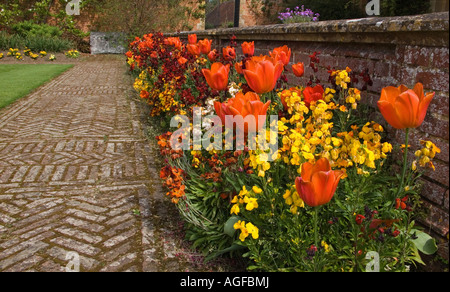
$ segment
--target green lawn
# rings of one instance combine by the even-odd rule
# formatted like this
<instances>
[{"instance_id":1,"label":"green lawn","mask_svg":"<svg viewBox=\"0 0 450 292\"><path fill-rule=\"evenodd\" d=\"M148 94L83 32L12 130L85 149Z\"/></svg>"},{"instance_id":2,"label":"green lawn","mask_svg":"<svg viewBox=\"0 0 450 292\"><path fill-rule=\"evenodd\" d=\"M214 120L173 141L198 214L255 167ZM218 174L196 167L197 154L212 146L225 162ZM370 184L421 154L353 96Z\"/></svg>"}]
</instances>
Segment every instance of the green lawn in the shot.
<instances>
[{"instance_id":1,"label":"green lawn","mask_svg":"<svg viewBox=\"0 0 450 292\"><path fill-rule=\"evenodd\" d=\"M61 74L73 66L74 65L46 64L4 64L0 66L0 109L29 94L35 89Z\"/></svg>"}]
</instances>

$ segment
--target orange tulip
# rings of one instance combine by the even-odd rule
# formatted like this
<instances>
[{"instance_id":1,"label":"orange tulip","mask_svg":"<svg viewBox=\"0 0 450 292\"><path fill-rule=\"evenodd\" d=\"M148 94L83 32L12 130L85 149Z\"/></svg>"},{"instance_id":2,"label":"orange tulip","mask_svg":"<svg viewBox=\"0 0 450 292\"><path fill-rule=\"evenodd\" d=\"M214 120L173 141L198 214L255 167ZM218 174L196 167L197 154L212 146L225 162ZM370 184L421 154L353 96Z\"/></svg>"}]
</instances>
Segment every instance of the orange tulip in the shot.
<instances>
[{"instance_id":1,"label":"orange tulip","mask_svg":"<svg viewBox=\"0 0 450 292\"><path fill-rule=\"evenodd\" d=\"M295 181L297 192L301 198L308 206L313 207L321 206L330 202L336 191L339 181L344 173L341 171L333 171L327 158L321 158L314 164L307 162L302 165L301 170L301 177L297 177Z\"/></svg>"},{"instance_id":2,"label":"orange tulip","mask_svg":"<svg viewBox=\"0 0 450 292\"><path fill-rule=\"evenodd\" d=\"M199 56L201 52L200 50L200 46L196 44L190 44L186 45L186 47L189 53L195 56Z\"/></svg>"},{"instance_id":3,"label":"orange tulip","mask_svg":"<svg viewBox=\"0 0 450 292\"><path fill-rule=\"evenodd\" d=\"M209 54L211 50L212 40L204 39L199 41L198 44L200 48L201 53L205 54L205 55Z\"/></svg>"},{"instance_id":4,"label":"orange tulip","mask_svg":"<svg viewBox=\"0 0 450 292\"><path fill-rule=\"evenodd\" d=\"M249 127L258 131L263 125L258 123L258 116L267 116L267 111L271 103L271 101L266 102L265 104L261 101L259 96L253 92L248 92L244 95L241 91L236 96L223 103L217 102L213 103L217 114L221 119L223 124L225 124L225 116L242 116L245 120L245 117L249 115L253 115L255 124L245 125L244 131L247 135Z\"/></svg>"},{"instance_id":5,"label":"orange tulip","mask_svg":"<svg viewBox=\"0 0 450 292\"><path fill-rule=\"evenodd\" d=\"M300 77L302 77L304 74L304 63L301 62L293 65L292 66L293 72L295 76Z\"/></svg>"},{"instance_id":6,"label":"orange tulip","mask_svg":"<svg viewBox=\"0 0 450 292\"><path fill-rule=\"evenodd\" d=\"M188 43L191 44L196 44L197 42L197 35L195 34L192 34L188 35Z\"/></svg>"},{"instance_id":7,"label":"orange tulip","mask_svg":"<svg viewBox=\"0 0 450 292\"><path fill-rule=\"evenodd\" d=\"M228 80L229 76L230 66L229 64L225 66L221 63L217 62L219 63L213 63L211 69L212 70L206 69L202 69L202 72L209 86L214 89L219 91L226 90L228 85Z\"/></svg>"},{"instance_id":8,"label":"orange tulip","mask_svg":"<svg viewBox=\"0 0 450 292\"><path fill-rule=\"evenodd\" d=\"M246 69L243 70L245 79L252 90L259 94L267 93L271 91L275 88L276 84L282 73L284 68L282 64L269 57L262 58L258 57L251 57L253 58L246 62Z\"/></svg>"},{"instance_id":9,"label":"orange tulip","mask_svg":"<svg viewBox=\"0 0 450 292\"><path fill-rule=\"evenodd\" d=\"M285 45L286 46L276 48L271 52L270 53L271 57L282 62L284 66L288 65L290 61L291 55L291 49L290 49Z\"/></svg>"},{"instance_id":10,"label":"orange tulip","mask_svg":"<svg viewBox=\"0 0 450 292\"><path fill-rule=\"evenodd\" d=\"M254 54L255 49L254 42L245 42L241 45L242 47L243 53L248 57L252 57Z\"/></svg>"},{"instance_id":11,"label":"orange tulip","mask_svg":"<svg viewBox=\"0 0 450 292\"><path fill-rule=\"evenodd\" d=\"M231 61L235 59L236 57L236 53L234 48L229 46L225 48L223 48L223 56L226 61Z\"/></svg>"},{"instance_id":12,"label":"orange tulip","mask_svg":"<svg viewBox=\"0 0 450 292\"><path fill-rule=\"evenodd\" d=\"M391 86L382 89L380 100L378 102L379 109L386 121L392 126L397 129L415 128L420 126L423 122L425 118L429 104L434 97L435 92L424 95L423 85L418 82L412 90L403 85L397 88Z\"/></svg>"}]
</instances>

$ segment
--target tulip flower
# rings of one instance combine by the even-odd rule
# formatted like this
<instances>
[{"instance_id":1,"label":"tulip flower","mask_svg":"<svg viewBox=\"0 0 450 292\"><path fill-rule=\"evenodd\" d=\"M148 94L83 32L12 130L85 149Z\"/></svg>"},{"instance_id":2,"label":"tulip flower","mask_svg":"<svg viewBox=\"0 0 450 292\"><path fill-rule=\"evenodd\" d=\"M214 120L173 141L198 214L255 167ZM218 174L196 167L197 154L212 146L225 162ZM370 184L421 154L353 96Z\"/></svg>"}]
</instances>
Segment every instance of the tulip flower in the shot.
<instances>
[{"instance_id":1,"label":"tulip flower","mask_svg":"<svg viewBox=\"0 0 450 292\"><path fill-rule=\"evenodd\" d=\"M205 55L209 54L211 50L212 40L204 39L199 41L198 44L200 48L201 53L205 54Z\"/></svg>"},{"instance_id":2,"label":"tulip flower","mask_svg":"<svg viewBox=\"0 0 450 292\"><path fill-rule=\"evenodd\" d=\"M213 50L208 53L208 58L211 62L215 62L217 58L219 55L219 54L216 49Z\"/></svg>"},{"instance_id":3,"label":"tulip flower","mask_svg":"<svg viewBox=\"0 0 450 292\"><path fill-rule=\"evenodd\" d=\"M271 57L282 62L284 66L288 65L290 61L291 55L291 49L290 49L285 45L286 46L276 48L271 52L270 53Z\"/></svg>"},{"instance_id":4,"label":"tulip flower","mask_svg":"<svg viewBox=\"0 0 450 292\"><path fill-rule=\"evenodd\" d=\"M254 116L255 125L251 124L245 125L244 132L247 135L249 127L258 131L259 131L263 125L258 123L258 116L267 116L267 111L271 103L271 101L266 102L265 104L261 101L259 96L253 92L248 92L244 95L241 91L236 96L223 103L217 102L214 103L215 110L217 115L221 118L223 124L225 124L225 116L241 116L245 119L246 116L250 115Z\"/></svg>"},{"instance_id":5,"label":"tulip flower","mask_svg":"<svg viewBox=\"0 0 450 292\"><path fill-rule=\"evenodd\" d=\"M423 86L421 83L417 83L412 90L403 85L397 88L391 86L382 89L381 97L378 104L380 111L387 122L393 127L397 129L416 128L420 126L423 122L429 105L435 94L434 92L424 95Z\"/></svg>"},{"instance_id":6,"label":"tulip flower","mask_svg":"<svg viewBox=\"0 0 450 292\"><path fill-rule=\"evenodd\" d=\"M397 129L405 129L405 144L406 146L404 152L402 176L397 193L398 196L403 188L405 180L407 165L408 144L410 128L417 128L422 124L425 118L429 104L434 97L435 92L424 95L423 86L421 83L417 83L413 90L409 89L404 85L402 85L397 88L391 86L382 89L380 100L378 102L378 106L382 115L391 126Z\"/></svg>"},{"instance_id":7,"label":"tulip flower","mask_svg":"<svg viewBox=\"0 0 450 292\"><path fill-rule=\"evenodd\" d=\"M314 164L307 162L302 165L301 170L301 177L297 177L295 182L297 191L302 200L309 206L314 207L320 206L330 202L337 188L339 182L344 173L341 171L333 171L327 158L321 158Z\"/></svg>"},{"instance_id":8,"label":"tulip flower","mask_svg":"<svg viewBox=\"0 0 450 292\"><path fill-rule=\"evenodd\" d=\"M219 91L226 90L228 85L228 81L230 68L230 65L223 65L222 63L218 62L212 64L211 70L207 69L202 69L202 72L209 86L214 89Z\"/></svg>"},{"instance_id":9,"label":"tulip flower","mask_svg":"<svg viewBox=\"0 0 450 292\"><path fill-rule=\"evenodd\" d=\"M236 57L236 53L234 48L229 46L225 48L223 48L223 56L226 61L231 61L235 59Z\"/></svg>"},{"instance_id":10,"label":"tulip flower","mask_svg":"<svg viewBox=\"0 0 450 292\"><path fill-rule=\"evenodd\" d=\"M254 54L255 49L254 42L244 42L242 45L243 54L248 57L252 57Z\"/></svg>"},{"instance_id":11,"label":"tulip flower","mask_svg":"<svg viewBox=\"0 0 450 292\"><path fill-rule=\"evenodd\" d=\"M306 87L303 92L304 99L305 105L309 108L312 101L317 101L323 99L324 95L324 90L322 86L320 85L316 85L314 88L310 87Z\"/></svg>"},{"instance_id":12,"label":"tulip flower","mask_svg":"<svg viewBox=\"0 0 450 292\"><path fill-rule=\"evenodd\" d=\"M300 77L302 77L304 74L304 63L301 62L293 65L292 64L292 69L295 76Z\"/></svg>"},{"instance_id":13,"label":"tulip flower","mask_svg":"<svg viewBox=\"0 0 450 292\"><path fill-rule=\"evenodd\" d=\"M190 44L186 45L186 47L189 53L195 56L199 56L201 54L200 47L199 45L195 44Z\"/></svg>"},{"instance_id":14,"label":"tulip flower","mask_svg":"<svg viewBox=\"0 0 450 292\"><path fill-rule=\"evenodd\" d=\"M275 60L269 57L263 59L254 57L245 63L246 69L243 70L244 76L248 84L252 90L259 94L266 93L272 91L275 87L277 82L281 75L284 68L282 62L275 62Z\"/></svg>"},{"instance_id":15,"label":"tulip flower","mask_svg":"<svg viewBox=\"0 0 450 292\"><path fill-rule=\"evenodd\" d=\"M188 35L188 43L191 44L196 44L197 42L197 35L195 34L192 34Z\"/></svg>"}]
</instances>

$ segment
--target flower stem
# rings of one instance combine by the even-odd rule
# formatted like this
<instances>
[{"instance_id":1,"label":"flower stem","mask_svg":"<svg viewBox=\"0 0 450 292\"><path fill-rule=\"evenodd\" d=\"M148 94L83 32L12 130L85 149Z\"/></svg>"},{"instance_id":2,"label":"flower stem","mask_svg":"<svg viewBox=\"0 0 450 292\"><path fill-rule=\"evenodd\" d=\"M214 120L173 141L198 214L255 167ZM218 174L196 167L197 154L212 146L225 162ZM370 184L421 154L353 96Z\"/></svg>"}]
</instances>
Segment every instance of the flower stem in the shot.
<instances>
[{"instance_id":1,"label":"flower stem","mask_svg":"<svg viewBox=\"0 0 450 292\"><path fill-rule=\"evenodd\" d=\"M409 137L409 133L410 129L408 128L406 128L406 132L405 137L406 135L405 142L404 157L402 174L401 181L399 188L397 192L397 196L399 195L404 187L404 182L406 174L407 165L408 147Z\"/></svg>"},{"instance_id":2,"label":"flower stem","mask_svg":"<svg viewBox=\"0 0 450 292\"><path fill-rule=\"evenodd\" d=\"M318 264L317 266L318 257L317 252L318 254L319 241L318 222L318 217L319 207L314 207L313 223L314 225L314 242L316 250L316 254L314 257L314 272L318 272Z\"/></svg>"},{"instance_id":3,"label":"flower stem","mask_svg":"<svg viewBox=\"0 0 450 292\"><path fill-rule=\"evenodd\" d=\"M314 231L315 245L317 249L318 247L318 240L319 242L318 233L318 215L319 207L315 207L314 210L314 215L313 219L314 223Z\"/></svg>"}]
</instances>

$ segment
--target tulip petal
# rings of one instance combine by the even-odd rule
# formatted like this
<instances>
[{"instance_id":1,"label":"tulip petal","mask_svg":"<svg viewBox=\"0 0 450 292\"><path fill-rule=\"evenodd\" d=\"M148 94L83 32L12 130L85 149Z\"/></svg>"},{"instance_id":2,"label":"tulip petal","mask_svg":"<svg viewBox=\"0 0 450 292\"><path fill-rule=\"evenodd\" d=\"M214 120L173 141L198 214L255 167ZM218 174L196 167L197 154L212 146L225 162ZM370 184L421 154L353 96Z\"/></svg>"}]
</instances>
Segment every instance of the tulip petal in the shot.
<instances>
[{"instance_id":1,"label":"tulip petal","mask_svg":"<svg viewBox=\"0 0 450 292\"><path fill-rule=\"evenodd\" d=\"M419 126L417 119L417 114L419 110L419 98L413 90L407 90L397 97L394 104L398 117L405 128L415 128Z\"/></svg>"},{"instance_id":2,"label":"tulip petal","mask_svg":"<svg viewBox=\"0 0 450 292\"><path fill-rule=\"evenodd\" d=\"M384 118L390 125L396 129L405 129L406 127L402 124L397 115L397 111L395 109L393 104L386 100L381 100L377 102L379 109Z\"/></svg>"},{"instance_id":3,"label":"tulip petal","mask_svg":"<svg viewBox=\"0 0 450 292\"><path fill-rule=\"evenodd\" d=\"M380 101L387 101L391 103L393 103L394 102L396 97L400 95L402 92L400 89L395 87L390 86L382 89Z\"/></svg>"},{"instance_id":4,"label":"tulip petal","mask_svg":"<svg viewBox=\"0 0 450 292\"><path fill-rule=\"evenodd\" d=\"M422 124L425 118L429 105L434 97L435 95L435 93L434 92L426 95L420 103L419 108L418 118L418 123L421 124Z\"/></svg>"},{"instance_id":5,"label":"tulip petal","mask_svg":"<svg viewBox=\"0 0 450 292\"><path fill-rule=\"evenodd\" d=\"M301 169L301 175L303 180L307 181L311 181L311 177L313 172L313 167L314 165L309 162L306 162L302 164Z\"/></svg>"}]
</instances>

